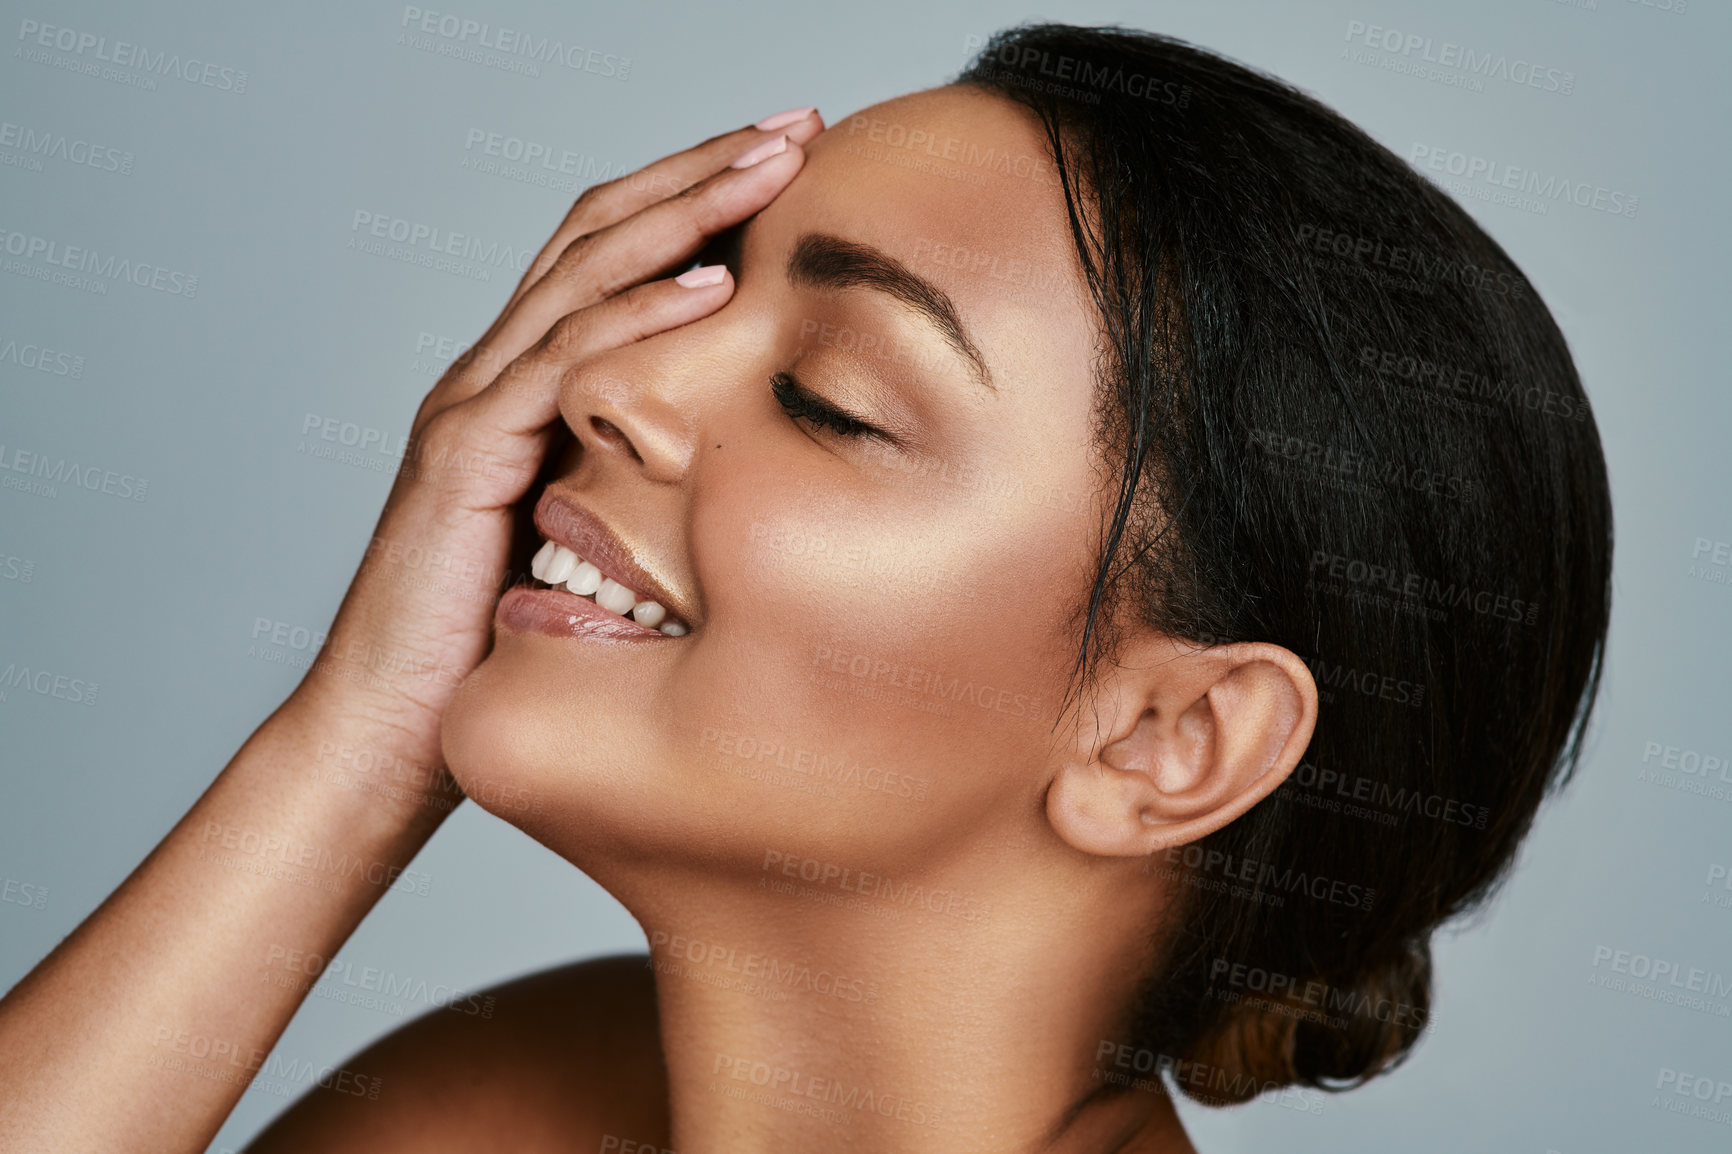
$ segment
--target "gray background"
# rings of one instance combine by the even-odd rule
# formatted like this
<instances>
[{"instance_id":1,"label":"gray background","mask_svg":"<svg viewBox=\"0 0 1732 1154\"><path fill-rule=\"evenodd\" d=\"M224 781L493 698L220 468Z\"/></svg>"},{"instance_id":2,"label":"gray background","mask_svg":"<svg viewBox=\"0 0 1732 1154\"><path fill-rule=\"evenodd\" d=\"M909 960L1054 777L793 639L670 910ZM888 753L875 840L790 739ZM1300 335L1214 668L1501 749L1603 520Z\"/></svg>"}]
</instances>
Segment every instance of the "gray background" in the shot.
<instances>
[{"instance_id":1,"label":"gray background","mask_svg":"<svg viewBox=\"0 0 1732 1154\"><path fill-rule=\"evenodd\" d=\"M1477 199L1464 203L1534 280L1571 341L1605 438L1617 508L1616 607L1603 705L1578 783L1543 813L1511 885L1478 925L1439 935L1436 1021L1405 1070L1306 1114L1262 1102L1228 1112L1182 1107L1201 1151L1726 1150L1732 1127L1656 1108L1657 1073L1665 1067L1732 1082L1732 1018L1590 985L1598 945L1732 976L1732 892L1706 884L1713 865L1732 865L1732 783L1708 798L1638 779L1648 741L1732 758L1726 667L1732 572L1691 558L1698 539L1732 541L1725 463L1729 408L1720 341L1728 311L1726 5L1679 0L1073 4L789 3L613 5L470 1L441 8L631 58L629 80L552 67L532 78L399 45L401 4L137 5L47 0L5 7L0 120L133 154L130 174L1 152L0 227L197 275L196 298L115 282L104 296L0 271L0 346L45 345L83 359L78 377L34 370L0 351L0 445L149 480L142 502L61 484L54 495L0 488L0 671L12 664L98 684L90 706L11 687L0 705L0 877L48 890L44 908L0 901L0 988L14 983L134 868L298 678L288 645L255 649L256 620L325 628L367 540L390 479L387 454L348 464L303 454L309 414L400 436L432 376L417 339L477 336L516 278L506 269L484 282L347 249L356 210L390 214L533 252L572 195L464 167L469 131L499 132L578 153L595 171L617 172L787 106L816 102L830 117L945 79L964 63L970 39L1034 14L1174 33L1285 77L1343 112L1401 155L1435 145L1638 196L1634 219L1552 201L1543 214ZM415 863L433 877L429 895L390 893L342 952L351 961L472 989L574 957L643 947L636 924L604 891L511 828L470 805L449 821ZM20 52L26 18L246 70L245 94L162 77L153 91L71 71ZM1402 54L1347 47L1355 20L1573 72L1569 95L1488 79L1480 91L1399 71ZM295 1059L334 1063L403 1019L313 998L279 1047ZM249 1092L212 1149L241 1146L284 1102Z\"/></svg>"}]
</instances>

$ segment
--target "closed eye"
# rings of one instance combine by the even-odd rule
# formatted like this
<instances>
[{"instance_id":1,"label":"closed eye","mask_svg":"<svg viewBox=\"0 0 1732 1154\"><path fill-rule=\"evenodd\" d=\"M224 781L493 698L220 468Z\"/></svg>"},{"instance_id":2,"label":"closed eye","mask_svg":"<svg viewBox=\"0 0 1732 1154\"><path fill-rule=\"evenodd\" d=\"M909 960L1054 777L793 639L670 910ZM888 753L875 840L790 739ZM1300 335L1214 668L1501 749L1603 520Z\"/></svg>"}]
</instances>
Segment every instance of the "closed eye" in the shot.
<instances>
[{"instance_id":1,"label":"closed eye","mask_svg":"<svg viewBox=\"0 0 1732 1154\"><path fill-rule=\"evenodd\" d=\"M838 408L805 388L790 373L780 372L770 378L771 392L786 414L792 419L809 421L817 429L828 429L838 435L847 438L873 437L893 445L896 440L882 430Z\"/></svg>"}]
</instances>

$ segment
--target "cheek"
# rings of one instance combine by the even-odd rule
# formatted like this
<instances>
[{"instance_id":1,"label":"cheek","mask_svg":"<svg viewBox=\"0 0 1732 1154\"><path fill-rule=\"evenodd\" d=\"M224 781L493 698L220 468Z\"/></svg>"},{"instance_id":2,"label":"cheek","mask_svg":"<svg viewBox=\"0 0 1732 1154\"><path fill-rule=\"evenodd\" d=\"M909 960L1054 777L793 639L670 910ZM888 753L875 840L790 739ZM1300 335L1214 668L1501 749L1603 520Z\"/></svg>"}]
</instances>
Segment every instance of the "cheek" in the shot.
<instances>
[{"instance_id":1,"label":"cheek","mask_svg":"<svg viewBox=\"0 0 1732 1154\"><path fill-rule=\"evenodd\" d=\"M666 657L506 633L452 701L442 729L447 765L470 798L599 877L612 859L653 855L671 864L700 853L711 870L724 861L754 879L767 850L821 855L842 865L907 872L980 829L1019 821L1037 809L1053 719L1070 667L1069 618L1082 577L1059 561L1076 545L1076 519L1024 499L971 492L928 480L866 484L816 462L762 457L707 474L692 508L692 562L705 599L705 626Z\"/></svg>"},{"instance_id":2,"label":"cheek","mask_svg":"<svg viewBox=\"0 0 1732 1154\"><path fill-rule=\"evenodd\" d=\"M672 711L697 762L735 783L747 813L817 844L872 852L871 864L884 868L933 847L936 829L954 834L1025 803L1036 790L1069 657L1061 640L1069 609L1062 565L1040 563L1053 552L1055 530L1044 510L991 498L978 504L924 481L852 490L830 478L803 486L791 468L748 470L706 486L703 508L694 510L694 554L706 596L707 632L677 681Z\"/></svg>"}]
</instances>

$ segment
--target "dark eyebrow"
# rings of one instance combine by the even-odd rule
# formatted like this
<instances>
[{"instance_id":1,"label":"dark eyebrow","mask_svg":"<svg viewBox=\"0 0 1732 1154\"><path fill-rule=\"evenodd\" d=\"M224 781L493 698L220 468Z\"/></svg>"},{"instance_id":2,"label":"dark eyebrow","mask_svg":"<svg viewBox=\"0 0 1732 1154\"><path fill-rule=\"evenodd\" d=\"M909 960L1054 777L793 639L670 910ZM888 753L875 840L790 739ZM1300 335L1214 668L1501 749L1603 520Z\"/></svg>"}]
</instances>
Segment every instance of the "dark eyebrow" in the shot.
<instances>
[{"instance_id":1,"label":"dark eyebrow","mask_svg":"<svg viewBox=\"0 0 1732 1154\"><path fill-rule=\"evenodd\" d=\"M965 331L955 308L947 294L886 253L871 246L820 233L807 233L800 237L789 258L786 271L790 283L798 287L841 290L860 287L887 294L918 312L943 335L946 341L972 364L980 383L991 391L997 391L982 356Z\"/></svg>"}]
</instances>

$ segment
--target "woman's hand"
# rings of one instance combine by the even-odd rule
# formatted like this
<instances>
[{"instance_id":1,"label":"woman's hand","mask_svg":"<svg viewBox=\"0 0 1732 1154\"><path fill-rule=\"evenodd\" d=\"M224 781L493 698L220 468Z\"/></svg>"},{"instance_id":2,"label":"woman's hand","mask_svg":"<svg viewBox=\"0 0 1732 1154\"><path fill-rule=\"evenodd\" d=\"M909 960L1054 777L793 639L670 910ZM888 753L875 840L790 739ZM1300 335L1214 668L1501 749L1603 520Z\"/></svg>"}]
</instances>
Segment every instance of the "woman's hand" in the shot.
<instances>
[{"instance_id":1,"label":"woman's hand","mask_svg":"<svg viewBox=\"0 0 1732 1154\"><path fill-rule=\"evenodd\" d=\"M486 653L497 587L508 556L513 508L533 485L558 417L557 384L564 371L588 356L702 317L723 305L734 289L728 276L692 288L663 278L691 259L708 237L760 211L789 183L804 161L800 146L823 129L817 117L803 110L787 120L726 134L582 196L482 341L430 392L415 419L410 453L317 666L281 709L259 727L190 811L114 893L0 1002L0 1154L36 1150L198 1151L215 1135L310 989L313 981L284 958L331 958L422 846L448 810L447 798L361 789L325 757L332 748L365 749L375 764L439 767L439 721L453 690Z\"/></svg>"},{"instance_id":2,"label":"woman's hand","mask_svg":"<svg viewBox=\"0 0 1732 1154\"><path fill-rule=\"evenodd\" d=\"M320 713L387 723L399 729L405 747L392 752L422 766L439 761L439 721L452 693L488 650L493 605L506 572L514 508L530 490L553 437L561 374L587 357L700 318L720 308L734 291L731 274L721 268L692 288L667 275L691 259L711 236L757 213L787 185L803 163L801 148L824 128L815 112L804 108L722 136L583 194L530 268L499 318L428 394L415 418L405 461L359 572L347 594L320 659L296 695Z\"/></svg>"}]
</instances>

